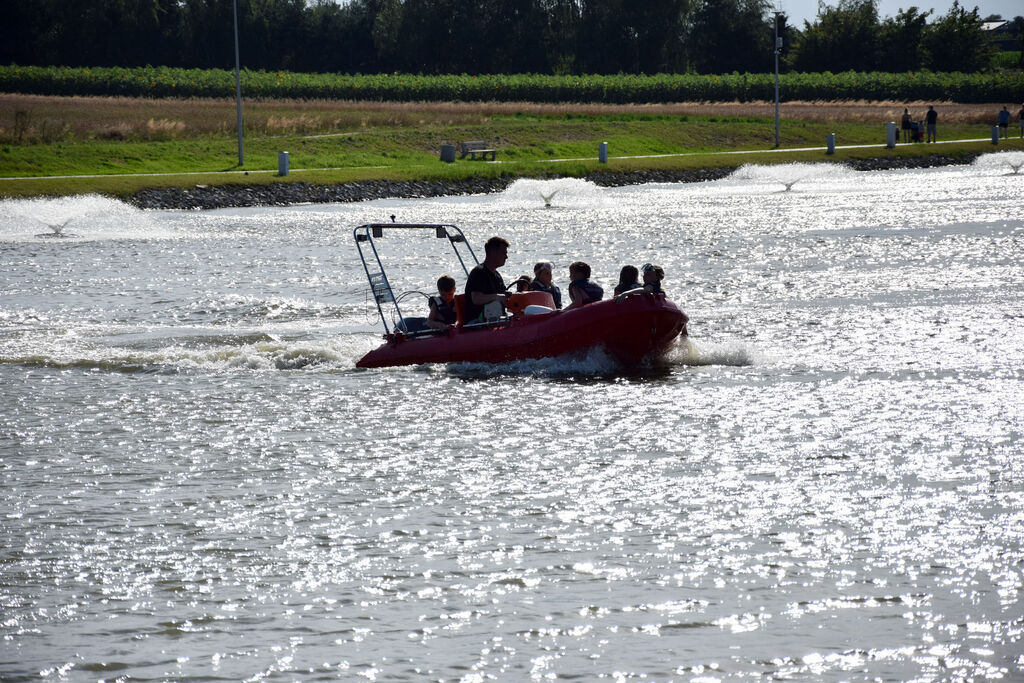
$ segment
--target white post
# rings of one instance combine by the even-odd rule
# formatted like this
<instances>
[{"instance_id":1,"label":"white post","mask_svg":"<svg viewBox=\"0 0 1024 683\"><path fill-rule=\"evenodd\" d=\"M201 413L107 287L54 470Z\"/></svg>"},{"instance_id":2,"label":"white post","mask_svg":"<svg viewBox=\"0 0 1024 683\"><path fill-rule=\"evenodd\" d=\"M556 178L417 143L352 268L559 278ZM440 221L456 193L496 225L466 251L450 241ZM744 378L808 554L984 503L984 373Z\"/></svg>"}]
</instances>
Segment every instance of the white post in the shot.
<instances>
[{"instance_id":1,"label":"white post","mask_svg":"<svg viewBox=\"0 0 1024 683\"><path fill-rule=\"evenodd\" d=\"M289 153L286 151L278 153L278 176L287 176L289 173Z\"/></svg>"},{"instance_id":2,"label":"white post","mask_svg":"<svg viewBox=\"0 0 1024 683\"><path fill-rule=\"evenodd\" d=\"M992 126L992 145L999 145L999 140L1000 134L998 126Z\"/></svg>"},{"instance_id":3,"label":"white post","mask_svg":"<svg viewBox=\"0 0 1024 683\"><path fill-rule=\"evenodd\" d=\"M830 133L827 137L827 154L830 155L834 154L835 150L835 133Z\"/></svg>"},{"instance_id":4,"label":"white post","mask_svg":"<svg viewBox=\"0 0 1024 683\"><path fill-rule=\"evenodd\" d=\"M608 163L608 142L600 142L599 145L599 163L605 164Z\"/></svg>"},{"instance_id":5,"label":"white post","mask_svg":"<svg viewBox=\"0 0 1024 683\"><path fill-rule=\"evenodd\" d=\"M896 122L890 122L886 124L886 147L891 149L895 147L898 139L898 130Z\"/></svg>"}]
</instances>

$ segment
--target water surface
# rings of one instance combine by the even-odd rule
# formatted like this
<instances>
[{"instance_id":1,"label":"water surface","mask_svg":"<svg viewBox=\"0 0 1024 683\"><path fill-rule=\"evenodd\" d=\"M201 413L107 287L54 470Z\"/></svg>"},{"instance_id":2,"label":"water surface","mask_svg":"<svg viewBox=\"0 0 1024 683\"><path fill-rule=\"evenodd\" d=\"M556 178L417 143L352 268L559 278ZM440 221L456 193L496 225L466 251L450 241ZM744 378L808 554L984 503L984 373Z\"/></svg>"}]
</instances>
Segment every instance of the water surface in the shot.
<instances>
[{"instance_id":1,"label":"water surface","mask_svg":"<svg viewBox=\"0 0 1024 683\"><path fill-rule=\"evenodd\" d=\"M772 173L752 168L715 183L601 189L579 181L521 181L501 195L205 212L144 212L96 198L0 202L0 607L0 679L484 680L1013 679L1024 677L1024 548L1024 277L1024 177L990 161L973 167L867 173L791 168ZM459 365L360 371L354 361L378 343L381 330L352 241L352 227L395 214L399 221L451 222L463 227L477 252L492 233L512 242L506 281L550 258L564 289L569 262L585 259L608 292L624 263L664 265L669 294L690 316L691 348L678 348L662 366L626 372L601 355L487 366ZM395 289L430 291L445 263L444 240L384 241ZM539 196L558 188L549 209Z\"/></svg>"}]
</instances>

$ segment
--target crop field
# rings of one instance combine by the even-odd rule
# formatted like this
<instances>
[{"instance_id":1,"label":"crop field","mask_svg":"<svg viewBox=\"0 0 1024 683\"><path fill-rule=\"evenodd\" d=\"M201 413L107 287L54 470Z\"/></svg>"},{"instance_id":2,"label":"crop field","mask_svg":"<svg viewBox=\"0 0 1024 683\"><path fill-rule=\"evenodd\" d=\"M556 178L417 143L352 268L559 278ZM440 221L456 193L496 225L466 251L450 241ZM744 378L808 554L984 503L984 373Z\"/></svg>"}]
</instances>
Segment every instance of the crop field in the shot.
<instances>
[{"instance_id":1,"label":"crop field","mask_svg":"<svg viewBox=\"0 0 1024 683\"><path fill-rule=\"evenodd\" d=\"M615 75L558 76L534 74L488 75L441 75L383 74L363 75L249 71L242 72L242 91L250 98L331 99L368 101L589 102L612 104L694 101L753 101L774 99L774 77L771 73ZM968 103L1016 102L1024 90L1024 72L938 73L923 71L906 73L862 72L786 73L781 76L781 97L787 101L896 100L944 100ZM0 66L0 92L57 95L95 95L145 97L229 97L235 93L234 71L215 69L187 69L163 67L111 68L8 66Z\"/></svg>"}]
</instances>

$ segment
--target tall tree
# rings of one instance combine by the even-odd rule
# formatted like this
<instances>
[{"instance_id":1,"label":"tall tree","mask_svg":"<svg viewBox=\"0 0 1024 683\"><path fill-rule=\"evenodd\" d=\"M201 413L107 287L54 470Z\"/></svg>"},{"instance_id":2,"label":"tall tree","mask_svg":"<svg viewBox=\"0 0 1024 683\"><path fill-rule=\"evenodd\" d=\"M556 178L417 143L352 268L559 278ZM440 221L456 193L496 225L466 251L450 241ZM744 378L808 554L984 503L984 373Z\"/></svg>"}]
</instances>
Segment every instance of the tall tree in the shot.
<instances>
[{"instance_id":1,"label":"tall tree","mask_svg":"<svg viewBox=\"0 0 1024 683\"><path fill-rule=\"evenodd\" d=\"M881 27L880 56L879 70L891 72L902 72L918 69L922 66L921 51L921 44L927 25L927 19L932 10L921 13L918 8L913 6L908 9L899 11L896 16L884 20Z\"/></svg>"},{"instance_id":2,"label":"tall tree","mask_svg":"<svg viewBox=\"0 0 1024 683\"><path fill-rule=\"evenodd\" d=\"M702 73L763 72L773 69L772 45L774 30L769 0L705 0L696 13L692 33L692 64L697 71Z\"/></svg>"},{"instance_id":3,"label":"tall tree","mask_svg":"<svg viewBox=\"0 0 1024 683\"><path fill-rule=\"evenodd\" d=\"M679 69L683 64L685 39L694 9L693 0L649 0L643 3L630 0L582 0L577 54L582 71L594 73L632 72L637 73L654 73Z\"/></svg>"},{"instance_id":4,"label":"tall tree","mask_svg":"<svg viewBox=\"0 0 1024 683\"><path fill-rule=\"evenodd\" d=\"M800 71L818 71L875 70L879 64L879 41L877 0L840 0L834 8L820 3L816 23L805 22L804 31L793 52L792 59L793 66Z\"/></svg>"},{"instance_id":5,"label":"tall tree","mask_svg":"<svg viewBox=\"0 0 1024 683\"><path fill-rule=\"evenodd\" d=\"M950 71L975 72L991 68L994 58L995 50L982 29L982 22L977 7L969 11L960 6L958 0L954 0L953 5L948 13L929 26L922 39L922 46L929 68L936 71Z\"/></svg>"}]
</instances>

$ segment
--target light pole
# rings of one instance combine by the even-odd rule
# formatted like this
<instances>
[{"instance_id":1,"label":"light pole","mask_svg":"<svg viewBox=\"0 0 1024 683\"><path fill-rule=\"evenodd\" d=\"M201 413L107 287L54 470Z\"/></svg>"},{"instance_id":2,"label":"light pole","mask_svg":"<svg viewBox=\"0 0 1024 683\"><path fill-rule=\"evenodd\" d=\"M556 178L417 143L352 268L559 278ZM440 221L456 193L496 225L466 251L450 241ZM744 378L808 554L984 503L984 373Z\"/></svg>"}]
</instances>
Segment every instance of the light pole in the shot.
<instances>
[{"instance_id":1,"label":"light pole","mask_svg":"<svg viewBox=\"0 0 1024 683\"><path fill-rule=\"evenodd\" d=\"M775 78L775 149L780 148L779 102L779 55L781 50L782 42L778 32L779 17L781 13L777 11L774 14L774 31L775 35L774 46Z\"/></svg>"},{"instance_id":2,"label":"light pole","mask_svg":"<svg viewBox=\"0 0 1024 683\"><path fill-rule=\"evenodd\" d=\"M237 131L238 141L238 164L241 168L244 164L243 139L243 128L241 99L240 76L239 41L238 34L238 0L234 0L234 25L236 88Z\"/></svg>"}]
</instances>

